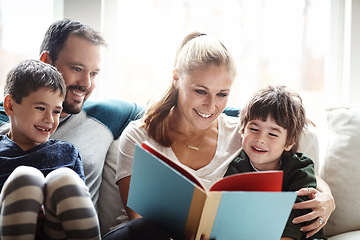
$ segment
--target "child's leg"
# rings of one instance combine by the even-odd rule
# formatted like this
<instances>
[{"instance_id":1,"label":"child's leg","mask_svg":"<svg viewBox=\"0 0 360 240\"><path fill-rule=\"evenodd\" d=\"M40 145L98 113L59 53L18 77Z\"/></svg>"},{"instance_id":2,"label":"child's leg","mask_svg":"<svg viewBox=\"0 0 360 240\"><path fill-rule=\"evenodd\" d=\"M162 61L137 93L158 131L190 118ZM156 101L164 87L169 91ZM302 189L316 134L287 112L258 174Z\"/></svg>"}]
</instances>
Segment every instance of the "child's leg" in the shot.
<instances>
[{"instance_id":1,"label":"child's leg","mask_svg":"<svg viewBox=\"0 0 360 240\"><path fill-rule=\"evenodd\" d=\"M51 239L100 239L99 223L96 211L89 194L88 189L83 181L74 171L68 168L61 168L51 172L45 179L46 184L45 189L45 234Z\"/></svg>"},{"instance_id":2,"label":"child's leg","mask_svg":"<svg viewBox=\"0 0 360 240\"><path fill-rule=\"evenodd\" d=\"M35 168L23 166L20 166L14 170L5 183L1 192L0 201L1 208L0 221L0 233L2 240L18 239L25 240L33 240L35 236L37 219L39 213L43 202L44 194L43 196L44 177L42 173Z\"/></svg>"}]
</instances>

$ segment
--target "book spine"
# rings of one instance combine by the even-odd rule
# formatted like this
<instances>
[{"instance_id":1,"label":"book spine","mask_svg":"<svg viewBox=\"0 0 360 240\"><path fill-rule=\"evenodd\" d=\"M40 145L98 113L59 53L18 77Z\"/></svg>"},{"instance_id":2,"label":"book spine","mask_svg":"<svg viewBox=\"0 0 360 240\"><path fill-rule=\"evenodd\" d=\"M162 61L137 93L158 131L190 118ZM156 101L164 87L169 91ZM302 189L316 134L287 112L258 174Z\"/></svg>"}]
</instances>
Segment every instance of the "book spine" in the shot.
<instances>
[{"instance_id":1,"label":"book spine","mask_svg":"<svg viewBox=\"0 0 360 240\"><path fill-rule=\"evenodd\" d=\"M203 190L196 186L195 186L188 215L184 233L196 233L198 229L201 217L207 196L207 195Z\"/></svg>"},{"instance_id":2,"label":"book spine","mask_svg":"<svg viewBox=\"0 0 360 240\"><path fill-rule=\"evenodd\" d=\"M205 235L209 240L215 220L222 195L222 192L210 192L207 196L200 221L199 227L196 236L195 240L200 240L201 236L201 235Z\"/></svg>"}]
</instances>

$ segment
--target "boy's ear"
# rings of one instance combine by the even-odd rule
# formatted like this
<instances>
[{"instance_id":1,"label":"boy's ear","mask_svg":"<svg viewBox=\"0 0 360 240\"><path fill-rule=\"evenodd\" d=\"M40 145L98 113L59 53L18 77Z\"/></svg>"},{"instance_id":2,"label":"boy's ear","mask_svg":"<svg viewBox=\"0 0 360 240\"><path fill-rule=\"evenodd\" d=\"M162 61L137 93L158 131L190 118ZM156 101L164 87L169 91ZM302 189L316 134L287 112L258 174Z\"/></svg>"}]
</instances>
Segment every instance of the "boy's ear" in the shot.
<instances>
[{"instance_id":1,"label":"boy's ear","mask_svg":"<svg viewBox=\"0 0 360 240\"><path fill-rule=\"evenodd\" d=\"M294 145L294 143L291 144L287 146L286 146L284 150L286 151L290 151Z\"/></svg>"},{"instance_id":2,"label":"boy's ear","mask_svg":"<svg viewBox=\"0 0 360 240\"><path fill-rule=\"evenodd\" d=\"M5 111L8 116L14 115L13 114L13 104L14 100L11 95L6 95L4 99L4 101L3 106Z\"/></svg>"},{"instance_id":3,"label":"boy's ear","mask_svg":"<svg viewBox=\"0 0 360 240\"><path fill-rule=\"evenodd\" d=\"M40 56L40 61L41 61L48 64L52 65L52 61L51 59L48 51L43 51Z\"/></svg>"}]
</instances>

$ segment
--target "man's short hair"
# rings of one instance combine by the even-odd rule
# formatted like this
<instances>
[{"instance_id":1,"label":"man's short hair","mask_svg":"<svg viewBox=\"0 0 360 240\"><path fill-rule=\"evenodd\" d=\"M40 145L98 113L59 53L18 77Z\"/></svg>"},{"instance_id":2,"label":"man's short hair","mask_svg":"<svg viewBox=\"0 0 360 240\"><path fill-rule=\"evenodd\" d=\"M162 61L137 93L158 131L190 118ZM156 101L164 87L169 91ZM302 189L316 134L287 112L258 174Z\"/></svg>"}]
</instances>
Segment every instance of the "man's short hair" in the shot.
<instances>
[{"instance_id":1,"label":"man's short hair","mask_svg":"<svg viewBox=\"0 0 360 240\"><path fill-rule=\"evenodd\" d=\"M46 32L42 43L40 49L40 54L45 51L47 51L52 61L52 65L54 66L59 54L64 47L66 41L70 35L73 35L84 39L90 42L95 45L101 45L106 46L105 40L99 32L88 26L78 21L74 21L69 19L64 19L55 22L51 25Z\"/></svg>"}]
</instances>

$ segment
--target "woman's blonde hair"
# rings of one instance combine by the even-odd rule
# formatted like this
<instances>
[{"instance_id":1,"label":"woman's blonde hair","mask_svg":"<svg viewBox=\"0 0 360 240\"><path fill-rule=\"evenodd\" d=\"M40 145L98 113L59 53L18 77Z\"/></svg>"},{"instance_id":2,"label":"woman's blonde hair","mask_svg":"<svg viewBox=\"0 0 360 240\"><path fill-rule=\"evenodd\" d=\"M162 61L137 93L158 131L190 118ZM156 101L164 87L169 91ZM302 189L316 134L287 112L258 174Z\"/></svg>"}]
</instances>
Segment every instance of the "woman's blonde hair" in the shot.
<instances>
[{"instance_id":1,"label":"woman's blonde hair","mask_svg":"<svg viewBox=\"0 0 360 240\"><path fill-rule=\"evenodd\" d=\"M236 74L236 71L234 61L229 52L221 42L199 32L194 32L187 35L182 42L177 52L174 67L180 79L197 71L206 69L210 66L224 66L234 78ZM144 117L144 126L149 136L160 144L166 147L170 147L173 143L170 138L168 132L169 125L167 119L171 109L177 105L178 90L172 82L171 84L163 96L157 101L152 104L147 110Z\"/></svg>"}]
</instances>

